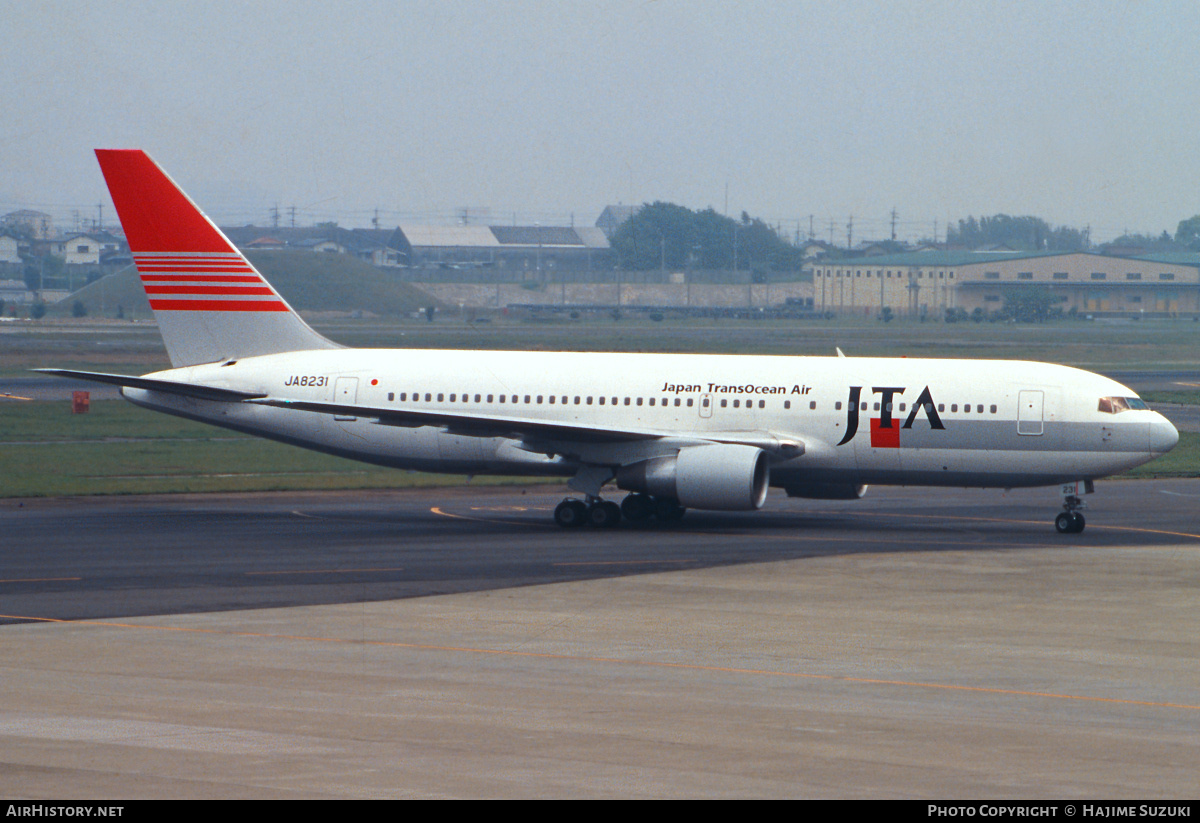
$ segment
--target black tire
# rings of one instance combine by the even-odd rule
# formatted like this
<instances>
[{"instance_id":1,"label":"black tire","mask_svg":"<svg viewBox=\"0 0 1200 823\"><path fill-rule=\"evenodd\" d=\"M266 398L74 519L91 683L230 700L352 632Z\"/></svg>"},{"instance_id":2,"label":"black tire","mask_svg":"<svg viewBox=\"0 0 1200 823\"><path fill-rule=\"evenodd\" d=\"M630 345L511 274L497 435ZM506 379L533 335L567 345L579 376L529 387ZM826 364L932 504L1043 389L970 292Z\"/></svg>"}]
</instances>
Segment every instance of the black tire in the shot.
<instances>
[{"instance_id":1,"label":"black tire","mask_svg":"<svg viewBox=\"0 0 1200 823\"><path fill-rule=\"evenodd\" d=\"M1077 534L1082 532L1086 526L1086 522L1084 516L1077 512L1071 514L1072 525L1071 532Z\"/></svg>"},{"instance_id":2,"label":"black tire","mask_svg":"<svg viewBox=\"0 0 1200 823\"><path fill-rule=\"evenodd\" d=\"M646 495L638 493L626 495L620 506L621 511L625 518L631 521L642 521L654 515L654 507L652 499Z\"/></svg>"},{"instance_id":3,"label":"black tire","mask_svg":"<svg viewBox=\"0 0 1200 823\"><path fill-rule=\"evenodd\" d=\"M561 502L554 511L554 518L556 523L565 528L575 528L584 525L588 518L588 507L580 500L568 499Z\"/></svg>"},{"instance_id":4,"label":"black tire","mask_svg":"<svg viewBox=\"0 0 1200 823\"><path fill-rule=\"evenodd\" d=\"M682 506L676 500L668 498L659 498L654 501L654 514L656 518L664 522L678 522L684 516L686 509Z\"/></svg>"},{"instance_id":5,"label":"black tire","mask_svg":"<svg viewBox=\"0 0 1200 823\"><path fill-rule=\"evenodd\" d=\"M1061 534L1075 533L1074 513L1062 512L1055 517L1055 529Z\"/></svg>"},{"instance_id":6,"label":"black tire","mask_svg":"<svg viewBox=\"0 0 1200 823\"><path fill-rule=\"evenodd\" d=\"M588 521L591 526L598 528L611 528L616 526L620 521L622 514L620 506L610 501L600 501L588 509Z\"/></svg>"}]
</instances>

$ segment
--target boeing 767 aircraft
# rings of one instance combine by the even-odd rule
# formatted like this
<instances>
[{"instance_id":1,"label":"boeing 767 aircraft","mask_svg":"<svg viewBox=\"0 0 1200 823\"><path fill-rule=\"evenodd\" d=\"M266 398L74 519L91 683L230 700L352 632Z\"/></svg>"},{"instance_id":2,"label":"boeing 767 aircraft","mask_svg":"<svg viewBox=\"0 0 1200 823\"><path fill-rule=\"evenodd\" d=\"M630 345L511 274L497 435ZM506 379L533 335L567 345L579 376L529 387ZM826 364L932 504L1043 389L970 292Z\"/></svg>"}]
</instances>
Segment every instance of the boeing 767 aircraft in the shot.
<instances>
[{"instance_id":1,"label":"boeing 767 aircraft","mask_svg":"<svg viewBox=\"0 0 1200 823\"><path fill-rule=\"evenodd\" d=\"M1058 365L1009 361L726 355L359 349L341 347L316 333L161 169L141 150L96 151L173 368L139 377L56 369L45 372L122 386L122 395L139 406L374 464L435 472L563 476L582 499L564 499L553 516L563 526L613 527L622 519L676 521L687 509L758 510L773 485L798 498L861 498L868 484L973 487L1061 486L1065 501L1054 523L1060 533L1083 531L1080 493L1092 491L1093 480L1138 466L1172 449L1179 437L1174 427L1127 388L1102 376ZM619 505L601 496L608 483L629 492Z\"/></svg>"}]
</instances>

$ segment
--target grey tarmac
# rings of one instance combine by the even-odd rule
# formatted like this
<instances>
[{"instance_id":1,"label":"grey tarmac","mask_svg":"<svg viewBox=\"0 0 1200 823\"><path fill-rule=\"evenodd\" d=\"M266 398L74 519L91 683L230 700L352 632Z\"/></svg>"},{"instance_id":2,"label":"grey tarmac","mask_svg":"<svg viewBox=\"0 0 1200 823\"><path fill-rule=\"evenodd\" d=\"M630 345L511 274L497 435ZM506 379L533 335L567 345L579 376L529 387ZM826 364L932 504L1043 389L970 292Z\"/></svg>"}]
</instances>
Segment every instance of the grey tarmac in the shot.
<instances>
[{"instance_id":1,"label":"grey tarmac","mask_svg":"<svg viewBox=\"0 0 1200 823\"><path fill-rule=\"evenodd\" d=\"M1050 522L1060 502L1053 490L874 489L860 502L798 501L772 494L766 510L752 514L690 513L678 527L566 532L548 524L559 493L533 488L0 501L0 649L0 795L10 798L269 797L682 797L1195 798L1200 789L1200 518L1200 481L1099 482L1083 535L1057 535Z\"/></svg>"}]
</instances>

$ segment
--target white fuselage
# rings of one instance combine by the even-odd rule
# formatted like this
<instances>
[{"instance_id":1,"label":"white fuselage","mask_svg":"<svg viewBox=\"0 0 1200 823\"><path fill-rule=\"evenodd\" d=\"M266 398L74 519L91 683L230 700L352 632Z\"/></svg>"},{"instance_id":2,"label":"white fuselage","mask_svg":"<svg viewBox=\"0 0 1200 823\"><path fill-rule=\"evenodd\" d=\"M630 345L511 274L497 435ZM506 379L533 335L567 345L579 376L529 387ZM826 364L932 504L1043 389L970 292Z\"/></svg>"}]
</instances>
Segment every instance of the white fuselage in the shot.
<instances>
[{"instance_id":1,"label":"white fuselage","mask_svg":"<svg viewBox=\"0 0 1200 823\"><path fill-rule=\"evenodd\" d=\"M571 475L583 464L616 465L676 452L682 444L727 438L763 445L772 456L771 485L800 488L812 484L880 484L1017 487L1099 478L1137 466L1172 448L1178 438L1174 427L1157 413L1140 408L1103 412L1101 398L1137 398L1132 391L1105 377L1067 367L1030 362L819 357L423 350L324 349L243 358L235 362L174 369L146 376L267 395L276 398L363 407L364 413L335 415L246 403L200 400L130 387L123 394L139 405L347 457L393 467L443 472ZM534 420L656 433L657 437L596 445L579 439L530 447L529 438L455 433L452 426L381 424L371 410L390 409ZM782 440L803 443L802 453L769 447Z\"/></svg>"}]
</instances>

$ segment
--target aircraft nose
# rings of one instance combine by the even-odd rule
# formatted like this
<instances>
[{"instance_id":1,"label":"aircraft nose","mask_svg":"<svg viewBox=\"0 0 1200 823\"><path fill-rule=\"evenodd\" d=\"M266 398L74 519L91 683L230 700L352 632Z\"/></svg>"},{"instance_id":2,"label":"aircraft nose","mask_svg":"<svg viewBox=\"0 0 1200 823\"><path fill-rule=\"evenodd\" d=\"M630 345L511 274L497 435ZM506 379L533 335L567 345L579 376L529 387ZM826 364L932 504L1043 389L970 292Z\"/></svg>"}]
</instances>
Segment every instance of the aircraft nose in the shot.
<instances>
[{"instance_id":1,"label":"aircraft nose","mask_svg":"<svg viewBox=\"0 0 1200 823\"><path fill-rule=\"evenodd\" d=\"M1158 455L1170 451L1177 443L1179 439L1178 431L1171 422L1161 415L1156 414L1156 419L1149 423L1149 449L1151 453Z\"/></svg>"}]
</instances>

